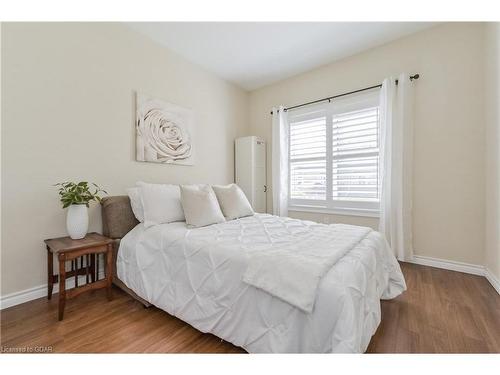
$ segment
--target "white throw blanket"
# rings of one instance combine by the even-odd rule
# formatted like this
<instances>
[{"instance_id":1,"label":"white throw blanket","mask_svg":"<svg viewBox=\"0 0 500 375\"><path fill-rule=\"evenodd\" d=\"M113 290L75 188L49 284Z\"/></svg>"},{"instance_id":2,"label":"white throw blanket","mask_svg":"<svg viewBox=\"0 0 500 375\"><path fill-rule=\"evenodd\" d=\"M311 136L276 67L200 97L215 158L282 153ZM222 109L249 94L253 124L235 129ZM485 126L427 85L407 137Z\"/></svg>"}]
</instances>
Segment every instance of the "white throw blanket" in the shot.
<instances>
[{"instance_id":1,"label":"white throw blanket","mask_svg":"<svg viewBox=\"0 0 500 375\"><path fill-rule=\"evenodd\" d=\"M363 240L372 230L366 227L354 226L342 224L320 225L312 226L312 232L308 236L296 238L294 243L275 243L272 247L256 251L252 251L249 256L249 265L243 277L243 281L248 284L261 289L293 305L306 312L312 313L319 283L324 275L345 255Z\"/></svg>"}]
</instances>

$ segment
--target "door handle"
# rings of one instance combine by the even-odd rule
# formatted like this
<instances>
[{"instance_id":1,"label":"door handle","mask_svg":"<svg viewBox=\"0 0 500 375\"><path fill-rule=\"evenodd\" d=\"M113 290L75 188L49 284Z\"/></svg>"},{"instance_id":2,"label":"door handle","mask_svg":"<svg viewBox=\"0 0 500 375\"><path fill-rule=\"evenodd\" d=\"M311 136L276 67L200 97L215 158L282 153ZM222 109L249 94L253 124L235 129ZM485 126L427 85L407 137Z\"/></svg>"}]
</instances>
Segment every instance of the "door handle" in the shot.
<instances>
[{"instance_id":1,"label":"door handle","mask_svg":"<svg viewBox=\"0 0 500 375\"><path fill-rule=\"evenodd\" d=\"M267 190L267 185L264 185L264 191L266 194Z\"/></svg>"}]
</instances>

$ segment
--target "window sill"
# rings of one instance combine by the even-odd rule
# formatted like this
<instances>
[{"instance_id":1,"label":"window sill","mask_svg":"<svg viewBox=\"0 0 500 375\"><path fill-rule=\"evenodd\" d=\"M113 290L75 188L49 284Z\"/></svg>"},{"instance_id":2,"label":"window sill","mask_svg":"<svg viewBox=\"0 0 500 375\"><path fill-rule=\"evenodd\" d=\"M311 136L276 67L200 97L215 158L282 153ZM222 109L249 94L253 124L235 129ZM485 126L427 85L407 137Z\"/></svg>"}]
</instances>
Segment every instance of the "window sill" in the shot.
<instances>
[{"instance_id":1,"label":"window sill","mask_svg":"<svg viewBox=\"0 0 500 375\"><path fill-rule=\"evenodd\" d=\"M287 210L294 212L300 212L317 213L334 215L353 216L379 218L380 214L378 210L360 209L343 209L339 208L335 209L331 209L319 207L307 206L289 206Z\"/></svg>"}]
</instances>

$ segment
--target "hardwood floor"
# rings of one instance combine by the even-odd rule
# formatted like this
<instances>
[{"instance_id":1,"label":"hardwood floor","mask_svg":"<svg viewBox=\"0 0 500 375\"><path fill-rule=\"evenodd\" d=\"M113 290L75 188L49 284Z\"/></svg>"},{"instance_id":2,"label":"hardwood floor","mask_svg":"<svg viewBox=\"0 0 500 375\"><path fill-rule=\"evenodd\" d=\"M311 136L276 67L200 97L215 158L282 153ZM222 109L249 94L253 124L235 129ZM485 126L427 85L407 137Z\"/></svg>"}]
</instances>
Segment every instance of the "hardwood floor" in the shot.
<instances>
[{"instance_id":1,"label":"hardwood floor","mask_svg":"<svg viewBox=\"0 0 500 375\"><path fill-rule=\"evenodd\" d=\"M407 291L392 301L382 301L382 321L366 352L384 353L500 353L500 296L484 277L406 263L401 263L407 284Z\"/></svg>"},{"instance_id":2,"label":"hardwood floor","mask_svg":"<svg viewBox=\"0 0 500 375\"><path fill-rule=\"evenodd\" d=\"M114 288L114 301L108 302L104 292L98 290L67 302L65 316L62 322L57 321L57 297L51 300L39 299L1 311L1 323L0 340L3 349L26 347L52 347L53 352L141 352L240 353L245 351L210 334L203 334L185 323L154 307L147 309L120 290ZM401 263L409 289L402 295L392 301L382 301L382 321L368 348L368 353L443 353L500 352L500 297L485 278L466 274L410 264Z\"/></svg>"}]
</instances>

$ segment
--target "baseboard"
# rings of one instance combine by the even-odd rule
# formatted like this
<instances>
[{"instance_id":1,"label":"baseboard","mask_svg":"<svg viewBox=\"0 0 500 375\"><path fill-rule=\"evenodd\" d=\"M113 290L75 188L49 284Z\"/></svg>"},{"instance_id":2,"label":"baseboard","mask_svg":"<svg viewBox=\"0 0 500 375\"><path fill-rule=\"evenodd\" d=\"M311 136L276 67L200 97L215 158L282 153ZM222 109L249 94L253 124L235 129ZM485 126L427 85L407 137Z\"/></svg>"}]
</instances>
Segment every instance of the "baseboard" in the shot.
<instances>
[{"instance_id":1,"label":"baseboard","mask_svg":"<svg viewBox=\"0 0 500 375\"><path fill-rule=\"evenodd\" d=\"M21 291L5 295L0 297L0 310L34 300L43 297L47 297L48 290L47 284L42 285L31 288ZM75 284L75 280L72 276L70 279L66 280L66 289L74 288ZM79 282L82 286L85 282L85 276L79 275ZM55 284L53 288L53 293L58 293L59 289L59 285ZM99 279L104 278L104 268L99 271Z\"/></svg>"},{"instance_id":2,"label":"baseboard","mask_svg":"<svg viewBox=\"0 0 500 375\"><path fill-rule=\"evenodd\" d=\"M485 267L485 275L484 275L486 278L490 283L496 290L498 293L499 295L500 293L500 281L489 269Z\"/></svg>"},{"instance_id":3,"label":"baseboard","mask_svg":"<svg viewBox=\"0 0 500 375\"><path fill-rule=\"evenodd\" d=\"M454 261L440 259L429 257L424 256L414 255L410 263L428 266L455 271L476 275L485 276L485 268L482 266L473 264Z\"/></svg>"},{"instance_id":4,"label":"baseboard","mask_svg":"<svg viewBox=\"0 0 500 375\"><path fill-rule=\"evenodd\" d=\"M475 275L484 276L490 283L500 295L500 282L490 270L484 266L461 262L440 259L429 257L424 256L414 255L411 261L408 261L411 263L433 267L443 269L466 273Z\"/></svg>"},{"instance_id":5,"label":"baseboard","mask_svg":"<svg viewBox=\"0 0 500 375\"><path fill-rule=\"evenodd\" d=\"M47 296L47 284L36 287L13 293L2 296L0 302L0 309L4 310L3 309L20 304L36 299ZM54 286L54 292L58 290L58 286Z\"/></svg>"}]
</instances>

